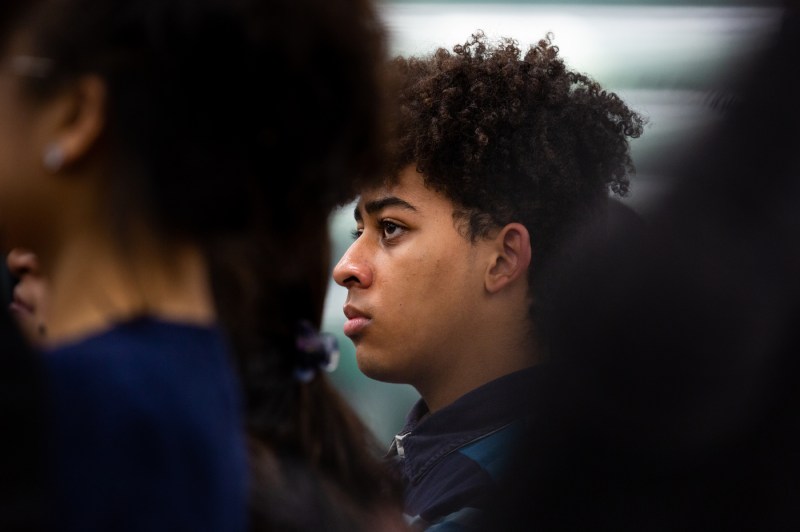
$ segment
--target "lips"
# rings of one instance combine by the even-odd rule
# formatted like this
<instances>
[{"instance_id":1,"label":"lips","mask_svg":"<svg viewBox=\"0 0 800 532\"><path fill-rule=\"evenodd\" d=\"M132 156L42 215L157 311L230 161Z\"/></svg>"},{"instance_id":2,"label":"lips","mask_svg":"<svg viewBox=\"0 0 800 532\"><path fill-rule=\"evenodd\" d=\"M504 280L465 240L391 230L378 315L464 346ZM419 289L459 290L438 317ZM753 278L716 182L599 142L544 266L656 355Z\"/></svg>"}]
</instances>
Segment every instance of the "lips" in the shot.
<instances>
[{"instance_id":1,"label":"lips","mask_svg":"<svg viewBox=\"0 0 800 532\"><path fill-rule=\"evenodd\" d=\"M13 314L18 315L22 315L29 316L34 314L29 307L23 304L19 303L15 301L9 304L9 309Z\"/></svg>"},{"instance_id":2,"label":"lips","mask_svg":"<svg viewBox=\"0 0 800 532\"><path fill-rule=\"evenodd\" d=\"M24 297L21 297L18 293L18 289L14 289L13 300L10 304L9 309L13 312L19 314L33 314L34 310L33 305L26 302Z\"/></svg>"},{"instance_id":3,"label":"lips","mask_svg":"<svg viewBox=\"0 0 800 532\"><path fill-rule=\"evenodd\" d=\"M360 335L371 322L371 317L351 305L345 305L343 309L347 320L342 328L345 335L351 338Z\"/></svg>"}]
</instances>

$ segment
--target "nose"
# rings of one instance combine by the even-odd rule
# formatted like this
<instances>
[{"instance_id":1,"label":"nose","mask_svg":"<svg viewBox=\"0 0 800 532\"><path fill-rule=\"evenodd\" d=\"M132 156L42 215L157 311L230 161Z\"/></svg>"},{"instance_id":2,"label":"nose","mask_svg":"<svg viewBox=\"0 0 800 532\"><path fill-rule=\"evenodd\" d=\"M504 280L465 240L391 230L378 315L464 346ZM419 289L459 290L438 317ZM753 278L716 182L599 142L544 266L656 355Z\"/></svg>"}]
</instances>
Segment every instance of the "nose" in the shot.
<instances>
[{"instance_id":1,"label":"nose","mask_svg":"<svg viewBox=\"0 0 800 532\"><path fill-rule=\"evenodd\" d=\"M34 253L28 250L20 248L13 248L8 254L6 260L9 272L18 279L27 274L38 275L39 267L37 258Z\"/></svg>"},{"instance_id":2,"label":"nose","mask_svg":"<svg viewBox=\"0 0 800 532\"><path fill-rule=\"evenodd\" d=\"M351 245L333 269L333 276L336 283L349 289L355 287L366 288L372 284L373 278L373 271L368 261L364 260L363 251L359 245L360 241L356 240Z\"/></svg>"}]
</instances>

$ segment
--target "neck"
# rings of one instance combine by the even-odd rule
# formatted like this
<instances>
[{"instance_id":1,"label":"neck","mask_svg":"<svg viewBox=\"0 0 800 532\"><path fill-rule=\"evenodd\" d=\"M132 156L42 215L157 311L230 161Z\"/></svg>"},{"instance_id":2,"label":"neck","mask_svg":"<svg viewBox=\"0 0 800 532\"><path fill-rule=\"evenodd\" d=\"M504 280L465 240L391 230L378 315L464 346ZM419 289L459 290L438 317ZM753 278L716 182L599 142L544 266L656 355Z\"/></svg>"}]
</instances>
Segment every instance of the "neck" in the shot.
<instances>
[{"instance_id":1,"label":"neck","mask_svg":"<svg viewBox=\"0 0 800 532\"><path fill-rule=\"evenodd\" d=\"M57 345L97 333L117 323L143 315L171 321L202 325L214 322L214 307L207 277L206 264L202 255L195 247L188 245L164 245L142 235L134 236L123 246L107 233L95 230L81 233L52 256L46 272L50 281L51 299L47 320L48 326L47 345Z\"/></svg>"},{"instance_id":2,"label":"neck","mask_svg":"<svg viewBox=\"0 0 800 532\"><path fill-rule=\"evenodd\" d=\"M444 408L465 394L489 382L506 375L535 365L538 360L528 315L528 299L520 299L521 304L494 311L490 308L488 312L476 316L469 334L461 335L460 340L452 343L451 357L439 357L447 361L445 365L418 382L414 384L431 412ZM516 308L519 312L508 312L508 308Z\"/></svg>"}]
</instances>

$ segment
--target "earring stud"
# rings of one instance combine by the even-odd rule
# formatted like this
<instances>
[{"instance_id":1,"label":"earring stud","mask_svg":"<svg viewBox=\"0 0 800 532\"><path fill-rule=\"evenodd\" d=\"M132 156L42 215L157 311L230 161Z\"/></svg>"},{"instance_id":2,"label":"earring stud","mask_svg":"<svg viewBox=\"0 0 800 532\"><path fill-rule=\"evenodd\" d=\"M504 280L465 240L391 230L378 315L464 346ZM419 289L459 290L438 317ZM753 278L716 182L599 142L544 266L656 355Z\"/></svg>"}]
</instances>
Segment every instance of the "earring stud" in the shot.
<instances>
[{"instance_id":1,"label":"earring stud","mask_svg":"<svg viewBox=\"0 0 800 532\"><path fill-rule=\"evenodd\" d=\"M52 142L45 150L43 156L43 164L46 169L52 172L56 172L60 170L63 165L65 157L64 152L60 145Z\"/></svg>"}]
</instances>

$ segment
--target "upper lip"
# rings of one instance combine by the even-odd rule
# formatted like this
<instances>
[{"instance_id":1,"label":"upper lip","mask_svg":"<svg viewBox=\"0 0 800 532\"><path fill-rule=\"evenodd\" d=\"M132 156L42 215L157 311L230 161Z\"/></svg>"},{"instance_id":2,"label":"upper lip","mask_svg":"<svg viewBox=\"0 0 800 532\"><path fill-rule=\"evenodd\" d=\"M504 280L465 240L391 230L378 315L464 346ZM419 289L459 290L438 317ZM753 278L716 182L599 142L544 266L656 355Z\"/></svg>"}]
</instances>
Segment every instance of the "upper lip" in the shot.
<instances>
[{"instance_id":1,"label":"upper lip","mask_svg":"<svg viewBox=\"0 0 800 532\"><path fill-rule=\"evenodd\" d=\"M353 306L348 304L343 307L344 314L348 319L365 318L371 318L367 314Z\"/></svg>"}]
</instances>

